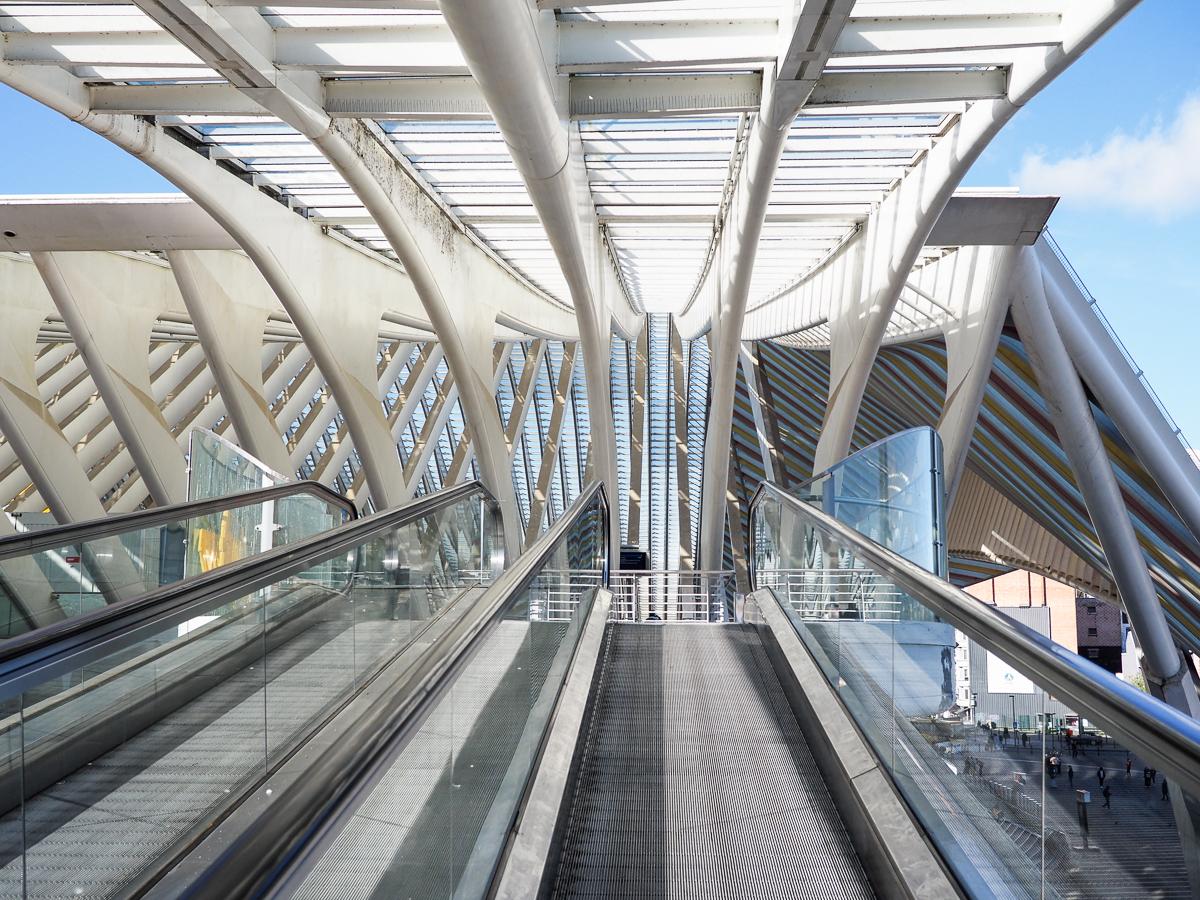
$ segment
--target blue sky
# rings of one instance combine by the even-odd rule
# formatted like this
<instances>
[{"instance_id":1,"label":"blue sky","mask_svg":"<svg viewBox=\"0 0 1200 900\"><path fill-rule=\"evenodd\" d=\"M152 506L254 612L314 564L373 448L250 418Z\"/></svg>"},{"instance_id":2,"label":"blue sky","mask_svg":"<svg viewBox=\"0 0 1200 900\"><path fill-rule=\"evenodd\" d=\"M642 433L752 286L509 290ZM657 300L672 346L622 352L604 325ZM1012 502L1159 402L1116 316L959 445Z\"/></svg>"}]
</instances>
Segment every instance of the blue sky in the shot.
<instances>
[{"instance_id":1,"label":"blue sky","mask_svg":"<svg viewBox=\"0 0 1200 900\"><path fill-rule=\"evenodd\" d=\"M1195 386L1200 368L1200 286L1195 266L1200 249L1200 53L1200 3L1146 0L1013 118L980 158L963 184L975 186L1019 185L1023 190L1040 191L1053 184L1063 196L1050 221L1051 231L1166 405L1194 446L1200 446L1200 395ZM1119 166L1132 174L1118 179L1113 173L1127 155L1142 162L1138 168ZM1174 207L1169 218L1151 211L1165 201ZM1030 156L1042 158L1042 165L1025 165Z\"/></svg>"},{"instance_id":2,"label":"blue sky","mask_svg":"<svg viewBox=\"0 0 1200 900\"><path fill-rule=\"evenodd\" d=\"M1200 57L1195 46L1200 36L1200 3L1159 0L1147 0L1020 112L986 150L964 183L973 186L1015 185L1038 192L1052 186L1064 195L1050 222L1051 230L1186 434L1200 445L1200 393L1194 388L1200 355L1200 287L1193 268L1200 249ZM174 189L151 170L97 136L0 85L0 193L41 193L170 191ZM1121 164L1126 157L1140 161L1139 168ZM1157 211L1169 205L1169 216Z\"/></svg>"}]
</instances>

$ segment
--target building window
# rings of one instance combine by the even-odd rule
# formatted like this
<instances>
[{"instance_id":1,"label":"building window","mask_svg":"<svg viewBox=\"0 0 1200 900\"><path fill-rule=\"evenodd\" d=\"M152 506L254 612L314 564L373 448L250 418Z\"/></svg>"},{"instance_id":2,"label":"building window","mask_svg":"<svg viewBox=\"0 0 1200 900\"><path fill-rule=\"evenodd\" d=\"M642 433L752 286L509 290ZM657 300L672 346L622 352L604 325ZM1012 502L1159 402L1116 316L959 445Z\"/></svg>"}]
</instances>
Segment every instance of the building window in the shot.
<instances>
[{"instance_id":1,"label":"building window","mask_svg":"<svg viewBox=\"0 0 1200 900\"><path fill-rule=\"evenodd\" d=\"M1087 630L1087 637L1097 637L1098 631L1097 633L1097 628L1093 627L1089 627Z\"/></svg>"},{"instance_id":2,"label":"building window","mask_svg":"<svg viewBox=\"0 0 1200 900\"><path fill-rule=\"evenodd\" d=\"M1090 658L1099 658L1099 648L1087 648L1087 656Z\"/></svg>"},{"instance_id":3,"label":"building window","mask_svg":"<svg viewBox=\"0 0 1200 900\"><path fill-rule=\"evenodd\" d=\"M1094 616L1097 612L1097 607L1094 605L1090 605L1086 607L1086 614Z\"/></svg>"}]
</instances>

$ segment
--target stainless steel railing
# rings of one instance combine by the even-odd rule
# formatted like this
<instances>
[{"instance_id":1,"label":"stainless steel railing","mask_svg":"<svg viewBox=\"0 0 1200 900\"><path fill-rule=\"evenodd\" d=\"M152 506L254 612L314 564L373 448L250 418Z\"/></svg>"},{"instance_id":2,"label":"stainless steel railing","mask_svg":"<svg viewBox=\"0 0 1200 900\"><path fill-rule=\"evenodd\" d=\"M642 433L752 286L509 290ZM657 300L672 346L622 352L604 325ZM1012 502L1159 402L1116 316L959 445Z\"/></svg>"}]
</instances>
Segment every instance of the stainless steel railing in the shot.
<instances>
[{"instance_id":1,"label":"stainless steel railing","mask_svg":"<svg viewBox=\"0 0 1200 900\"><path fill-rule=\"evenodd\" d=\"M859 568L825 569L810 568L806 569L775 569L761 574L757 586L770 588L803 619L851 619L867 621L899 621L905 606L905 594L888 581L870 570Z\"/></svg>"}]
</instances>

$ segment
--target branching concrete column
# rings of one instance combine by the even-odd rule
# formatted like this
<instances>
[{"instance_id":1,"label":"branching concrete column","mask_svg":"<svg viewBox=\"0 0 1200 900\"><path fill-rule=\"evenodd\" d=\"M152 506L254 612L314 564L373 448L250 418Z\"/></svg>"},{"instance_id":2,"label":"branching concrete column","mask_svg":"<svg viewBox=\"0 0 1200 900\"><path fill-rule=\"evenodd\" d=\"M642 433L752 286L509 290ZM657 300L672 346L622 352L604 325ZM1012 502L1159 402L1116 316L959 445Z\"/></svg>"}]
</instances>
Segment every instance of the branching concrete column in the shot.
<instances>
[{"instance_id":1,"label":"branching concrete column","mask_svg":"<svg viewBox=\"0 0 1200 900\"><path fill-rule=\"evenodd\" d=\"M1060 46L1022 57L1010 72L1006 98L973 102L949 133L939 139L921 163L911 169L870 216L863 231L847 246L862 254L856 277L857 286L835 296L830 312L831 342L830 398L815 456L814 471L821 472L847 455L866 385L895 304L920 251L956 186L989 142L1014 114L1122 17L1138 0L1097 0L1093 3L1077 3L1063 17Z\"/></svg>"},{"instance_id":2,"label":"branching concrete column","mask_svg":"<svg viewBox=\"0 0 1200 900\"><path fill-rule=\"evenodd\" d=\"M965 247L953 254L952 272L937 271L935 280L941 284L929 284L929 288L948 298L953 315L945 320L942 327L947 349L947 394L937 428L943 443L947 510L951 505L964 470L969 449L1011 297L1011 271L1017 250L1012 247Z\"/></svg>"},{"instance_id":3,"label":"branching concrete column","mask_svg":"<svg viewBox=\"0 0 1200 900\"><path fill-rule=\"evenodd\" d=\"M198 251L182 250L167 253L173 273L242 447L276 471L285 474L292 473L292 467L277 424L270 411L263 384L261 358L267 317L278 308L277 300L247 257L227 251Z\"/></svg>"},{"instance_id":4,"label":"branching concrete column","mask_svg":"<svg viewBox=\"0 0 1200 900\"><path fill-rule=\"evenodd\" d=\"M161 314L171 309L174 285L166 271L136 271L126 259L105 253L36 253L32 256L58 310L88 364L88 370L124 440L155 503L162 506L186 501L186 461L154 398L147 363L151 330Z\"/></svg>"},{"instance_id":5,"label":"branching concrete column","mask_svg":"<svg viewBox=\"0 0 1200 900\"><path fill-rule=\"evenodd\" d=\"M726 523L725 495L728 487L733 406L742 329L756 254L774 176L792 121L816 82L802 83L803 91L776 85L772 71L765 76L761 113L753 127L742 170L744 174L734 190L725 227L737 237L720 241L714 266L717 283L716 309L712 317L711 391L704 451L704 467L701 515L700 565L707 569L721 569Z\"/></svg>"},{"instance_id":6,"label":"branching concrete column","mask_svg":"<svg viewBox=\"0 0 1200 900\"><path fill-rule=\"evenodd\" d=\"M1015 266L1013 316L1063 448L1069 460L1086 507L1126 611L1143 653L1142 665L1151 693L1194 718L1200 718L1200 698L1187 661L1176 645L1153 585L1145 558L1082 385L1049 309L1041 267L1033 249L1024 249ZM1195 853L1197 829L1183 796L1175 790L1172 799L1193 889L1200 889L1200 855Z\"/></svg>"}]
</instances>

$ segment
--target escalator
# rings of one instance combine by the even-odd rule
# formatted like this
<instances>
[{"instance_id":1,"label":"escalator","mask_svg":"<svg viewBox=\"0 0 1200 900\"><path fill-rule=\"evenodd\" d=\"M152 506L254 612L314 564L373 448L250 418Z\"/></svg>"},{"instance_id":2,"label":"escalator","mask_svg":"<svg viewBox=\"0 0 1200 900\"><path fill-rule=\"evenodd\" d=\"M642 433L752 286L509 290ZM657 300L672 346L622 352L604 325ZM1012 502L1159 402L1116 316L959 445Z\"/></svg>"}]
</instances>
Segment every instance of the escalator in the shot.
<instances>
[{"instance_id":1,"label":"escalator","mask_svg":"<svg viewBox=\"0 0 1200 900\"><path fill-rule=\"evenodd\" d=\"M551 866L547 893L562 898L606 897L746 896L866 898L873 895L866 875L758 634L751 628L668 623L659 627L614 623L606 631L595 699L583 731L583 747L576 776L563 807L565 826L557 859Z\"/></svg>"},{"instance_id":2,"label":"escalator","mask_svg":"<svg viewBox=\"0 0 1200 900\"><path fill-rule=\"evenodd\" d=\"M764 484L752 508L754 586L733 622L684 622L617 609L606 589L608 503L595 483L534 544L491 579L446 578L445 601L424 590L408 596L412 563L437 557L441 570L483 569L494 545L477 487L427 497L417 509L371 517L206 575L208 587L111 624L119 643L159 635L154 677L169 686L171 667L203 673L187 698L172 698L150 723L56 782L33 792L8 782L4 895L199 897L1115 897L1108 883L1071 869L1072 837L1017 815L1018 792L988 785L930 710L943 704L939 650L955 628L1076 708L1168 776L1182 808L1200 789L1200 726L987 607L811 504ZM100 623L80 631L82 645L44 645L40 659L0 657L0 682L16 700L7 732L10 750L46 738L40 716L13 688L38 687L51 703L50 680L87 669L61 692L64 704L113 709L132 689L89 705L88 696L126 678L125 668L94 663L106 641ZM222 649L258 648L225 663ZM183 623L202 632L196 644L177 630Z\"/></svg>"},{"instance_id":3,"label":"escalator","mask_svg":"<svg viewBox=\"0 0 1200 900\"><path fill-rule=\"evenodd\" d=\"M941 702L941 685L930 688L924 648L909 631L941 640L949 622L1073 703L1190 792L1200 788L1200 734L1197 724L989 609L808 503L765 485L754 507L756 590L747 597L739 620L719 623L672 622L669 614L638 622L603 590L607 506L595 485L478 599L463 630L432 647L420 671L390 694L391 711L359 710L341 735L355 735L279 776L288 800L250 810L227 833L214 835L151 892L150 896L391 897L1028 897L1107 896L1101 887L1061 874L1059 835L1046 826L1031 848L1018 822L933 738L921 704Z\"/></svg>"},{"instance_id":4,"label":"escalator","mask_svg":"<svg viewBox=\"0 0 1200 900\"><path fill-rule=\"evenodd\" d=\"M457 621L491 576L499 543L491 497L474 483L430 495L403 507L317 531L184 579L13 638L0 649L0 896L126 896L140 893L217 824L356 695L396 661L418 657L434 638ZM112 534L95 534L88 540L112 540Z\"/></svg>"}]
</instances>

